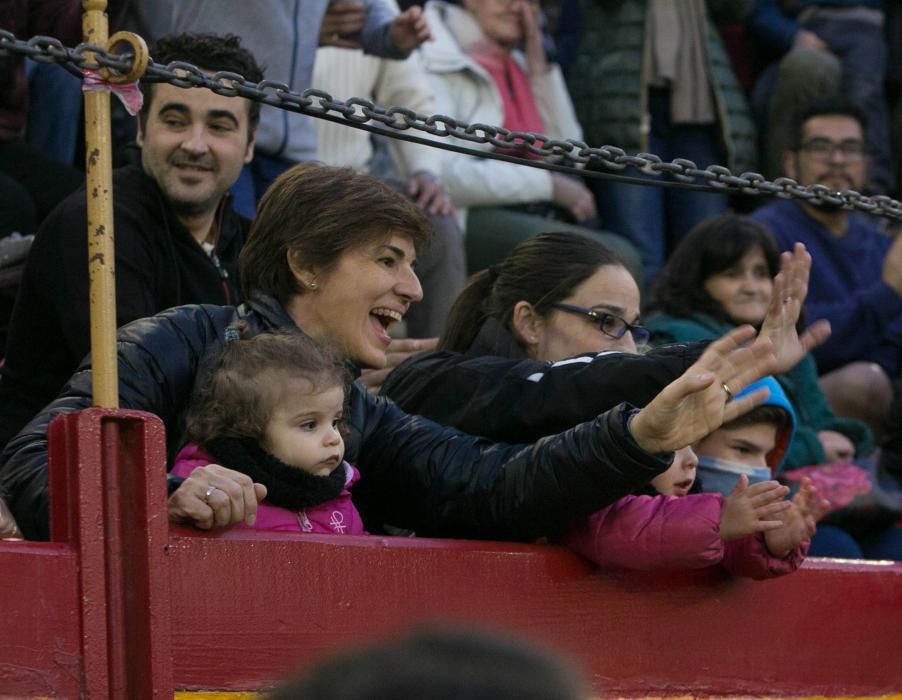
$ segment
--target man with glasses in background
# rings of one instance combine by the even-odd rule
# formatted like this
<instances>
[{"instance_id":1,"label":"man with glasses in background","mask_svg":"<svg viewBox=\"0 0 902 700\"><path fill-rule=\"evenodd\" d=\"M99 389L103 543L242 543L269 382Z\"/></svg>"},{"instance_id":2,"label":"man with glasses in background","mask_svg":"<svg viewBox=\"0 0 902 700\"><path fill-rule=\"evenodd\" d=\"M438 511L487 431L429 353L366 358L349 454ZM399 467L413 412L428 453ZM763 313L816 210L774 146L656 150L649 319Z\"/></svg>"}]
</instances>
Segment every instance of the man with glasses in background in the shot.
<instances>
[{"instance_id":1,"label":"man with glasses in background","mask_svg":"<svg viewBox=\"0 0 902 700\"><path fill-rule=\"evenodd\" d=\"M800 200L776 200L755 211L751 216L769 228L782 250L790 250L796 241L804 242L813 259L806 310L809 318L828 318L833 329L829 340L813 351L821 375L820 384L837 415L861 418L871 426L878 438L882 435L892 395L892 383L898 374L900 349L902 345L902 236L891 239L861 215L827 204L817 205ZM784 155L784 173L804 185L822 184L834 191L862 190L870 161L866 146L866 118L856 106L835 97L814 99L801 110L795 122L795 144Z\"/></svg>"}]
</instances>

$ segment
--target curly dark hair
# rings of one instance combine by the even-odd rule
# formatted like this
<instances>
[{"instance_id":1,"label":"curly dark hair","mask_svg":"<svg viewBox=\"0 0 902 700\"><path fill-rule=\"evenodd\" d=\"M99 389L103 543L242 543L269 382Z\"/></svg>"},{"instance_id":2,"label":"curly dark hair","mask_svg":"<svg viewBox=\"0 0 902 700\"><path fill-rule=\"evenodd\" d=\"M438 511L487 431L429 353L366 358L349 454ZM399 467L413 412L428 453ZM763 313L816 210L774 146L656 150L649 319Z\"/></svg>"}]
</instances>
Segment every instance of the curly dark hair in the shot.
<instances>
[{"instance_id":1,"label":"curly dark hair","mask_svg":"<svg viewBox=\"0 0 902 700\"><path fill-rule=\"evenodd\" d=\"M217 72L224 71L241 74L248 80L256 83L263 80L264 72L250 51L241 46L240 37L231 34L221 35L206 33L183 33L163 36L150 47L150 54L155 62L165 65L177 61L190 63L207 71ZM138 117L141 129L145 128L153 95L154 83L143 79L139 84L145 99ZM260 103L248 100L248 138L250 139L259 121Z\"/></svg>"},{"instance_id":2,"label":"curly dark hair","mask_svg":"<svg viewBox=\"0 0 902 700\"><path fill-rule=\"evenodd\" d=\"M309 394L340 386L346 390L350 383L350 377L344 364L336 354L298 331L286 330L228 341L219 357L199 387L186 413L186 437L204 447L213 439L222 437L261 439L275 407L287 392L298 392L298 381L302 382ZM244 327L237 323L235 329L243 333Z\"/></svg>"},{"instance_id":3,"label":"curly dark hair","mask_svg":"<svg viewBox=\"0 0 902 700\"><path fill-rule=\"evenodd\" d=\"M661 312L680 318L687 318L696 313L704 313L722 323L735 323L727 315L720 303L714 300L703 287L708 278L737 264L748 251L756 247L762 250L771 278L779 272L779 252L772 236L761 224L745 216L728 213L706 219L691 229L670 256L652 290L646 312Z\"/></svg>"}]
</instances>

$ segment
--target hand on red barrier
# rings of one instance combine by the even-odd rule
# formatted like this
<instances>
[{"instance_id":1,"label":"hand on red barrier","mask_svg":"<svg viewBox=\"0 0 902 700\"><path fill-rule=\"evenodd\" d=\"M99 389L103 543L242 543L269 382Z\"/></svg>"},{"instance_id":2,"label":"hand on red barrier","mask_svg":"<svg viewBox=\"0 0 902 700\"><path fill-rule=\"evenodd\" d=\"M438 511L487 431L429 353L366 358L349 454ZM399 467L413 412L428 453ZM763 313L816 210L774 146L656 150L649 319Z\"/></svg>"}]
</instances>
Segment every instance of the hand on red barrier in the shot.
<instances>
[{"instance_id":1,"label":"hand on red barrier","mask_svg":"<svg viewBox=\"0 0 902 700\"><path fill-rule=\"evenodd\" d=\"M2 499L0 499L0 540L18 540L23 538L12 514Z\"/></svg>"},{"instance_id":2,"label":"hand on red barrier","mask_svg":"<svg viewBox=\"0 0 902 700\"><path fill-rule=\"evenodd\" d=\"M168 503L168 516L171 523L194 525L201 529L223 528L243 522L249 526L253 525L256 519L257 506L266 496L266 487L253 481L247 475L216 464L211 464L193 470L189 476L170 497Z\"/></svg>"}]
</instances>

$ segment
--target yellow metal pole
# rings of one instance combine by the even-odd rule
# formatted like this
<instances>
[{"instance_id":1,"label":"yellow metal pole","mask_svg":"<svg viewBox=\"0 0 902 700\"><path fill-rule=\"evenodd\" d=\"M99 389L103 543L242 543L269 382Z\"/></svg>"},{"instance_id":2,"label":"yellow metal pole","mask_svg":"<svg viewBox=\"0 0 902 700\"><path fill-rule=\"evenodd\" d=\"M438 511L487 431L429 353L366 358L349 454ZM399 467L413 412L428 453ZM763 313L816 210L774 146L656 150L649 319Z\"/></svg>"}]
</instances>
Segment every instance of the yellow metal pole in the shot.
<instances>
[{"instance_id":1,"label":"yellow metal pole","mask_svg":"<svg viewBox=\"0 0 902 700\"><path fill-rule=\"evenodd\" d=\"M89 291L93 388L93 402L96 407L118 408L118 374L116 344L116 320L111 141L110 112L110 95L108 91L85 92L87 228L89 271ZM108 19L105 13L107 0L81 0L84 11L83 30L85 42L106 47L108 40Z\"/></svg>"}]
</instances>

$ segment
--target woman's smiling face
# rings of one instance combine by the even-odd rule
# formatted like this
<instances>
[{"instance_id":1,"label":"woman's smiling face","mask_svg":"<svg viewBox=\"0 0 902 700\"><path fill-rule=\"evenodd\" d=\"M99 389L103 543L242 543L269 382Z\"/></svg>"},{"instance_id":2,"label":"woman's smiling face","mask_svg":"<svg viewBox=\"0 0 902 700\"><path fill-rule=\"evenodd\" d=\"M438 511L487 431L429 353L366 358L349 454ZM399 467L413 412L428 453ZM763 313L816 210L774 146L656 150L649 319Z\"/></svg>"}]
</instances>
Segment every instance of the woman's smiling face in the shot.
<instances>
[{"instance_id":1,"label":"woman's smiling face","mask_svg":"<svg viewBox=\"0 0 902 700\"><path fill-rule=\"evenodd\" d=\"M344 251L328 270L295 273L305 291L291 299L286 305L290 314L298 326L311 337L340 351L348 359L365 368L381 368L386 362L386 350L391 339L388 330L401 320L411 304L422 299L422 289L413 267L416 255L413 243L406 235L392 234L383 239Z\"/></svg>"},{"instance_id":2,"label":"woman's smiling face","mask_svg":"<svg viewBox=\"0 0 902 700\"><path fill-rule=\"evenodd\" d=\"M748 250L736 264L707 278L704 283L705 290L721 306L728 317L736 323L749 323L757 325L765 318L772 294L773 284L765 255L760 247L756 245Z\"/></svg>"}]
</instances>

